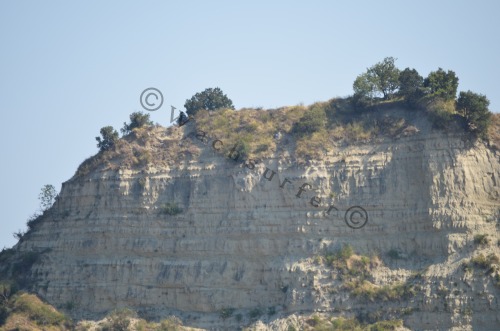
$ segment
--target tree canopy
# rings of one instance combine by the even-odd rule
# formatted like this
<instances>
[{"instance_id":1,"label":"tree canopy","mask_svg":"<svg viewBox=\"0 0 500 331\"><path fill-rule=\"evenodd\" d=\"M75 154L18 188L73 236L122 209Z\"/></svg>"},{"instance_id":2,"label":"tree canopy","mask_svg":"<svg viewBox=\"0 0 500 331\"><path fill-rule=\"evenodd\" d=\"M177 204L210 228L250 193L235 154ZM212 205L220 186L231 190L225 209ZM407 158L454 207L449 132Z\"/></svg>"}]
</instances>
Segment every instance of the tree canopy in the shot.
<instances>
[{"instance_id":1,"label":"tree canopy","mask_svg":"<svg viewBox=\"0 0 500 331\"><path fill-rule=\"evenodd\" d=\"M408 103L415 103L417 99L423 96L423 90L422 90L424 79L418 72L416 69L406 68L400 72L399 79L399 89L398 94L406 99Z\"/></svg>"},{"instance_id":2,"label":"tree canopy","mask_svg":"<svg viewBox=\"0 0 500 331\"><path fill-rule=\"evenodd\" d=\"M42 187L39 196L40 204L40 208L43 212L49 209L53 204L57 195L57 191L53 185L47 184Z\"/></svg>"},{"instance_id":3,"label":"tree canopy","mask_svg":"<svg viewBox=\"0 0 500 331\"><path fill-rule=\"evenodd\" d=\"M187 99L184 105L188 115L192 116L193 115L200 110L204 109L211 111L218 109L225 108L235 109L233 103L223 92L219 87L214 88L208 88L201 92L197 93L189 99Z\"/></svg>"},{"instance_id":4,"label":"tree canopy","mask_svg":"<svg viewBox=\"0 0 500 331\"><path fill-rule=\"evenodd\" d=\"M117 131L111 126L107 126L100 129L100 133L102 137L96 137L97 143L98 141L97 146L100 150L100 151L104 151L109 149L113 147L118 139L119 139L119 135Z\"/></svg>"},{"instance_id":5,"label":"tree canopy","mask_svg":"<svg viewBox=\"0 0 500 331\"><path fill-rule=\"evenodd\" d=\"M454 71L448 70L446 73L442 68L438 68L438 70L431 72L428 76L424 81L424 86L428 88L430 93L434 95L442 98L446 100L454 100L456 97L458 86L459 80Z\"/></svg>"},{"instance_id":6,"label":"tree canopy","mask_svg":"<svg viewBox=\"0 0 500 331\"><path fill-rule=\"evenodd\" d=\"M353 87L355 94L359 96L363 96L371 98L381 95L385 99L391 99L399 87L399 70L395 65L396 58L390 57L386 57L383 61L379 62L367 69L366 73L359 75L354 82Z\"/></svg>"},{"instance_id":7,"label":"tree canopy","mask_svg":"<svg viewBox=\"0 0 500 331\"><path fill-rule=\"evenodd\" d=\"M488 108L490 103L486 96L469 91L465 92L460 92L457 102L457 110L462 113L467 123L468 130L476 134L481 137L486 137L487 130L490 123L491 113Z\"/></svg>"}]
</instances>

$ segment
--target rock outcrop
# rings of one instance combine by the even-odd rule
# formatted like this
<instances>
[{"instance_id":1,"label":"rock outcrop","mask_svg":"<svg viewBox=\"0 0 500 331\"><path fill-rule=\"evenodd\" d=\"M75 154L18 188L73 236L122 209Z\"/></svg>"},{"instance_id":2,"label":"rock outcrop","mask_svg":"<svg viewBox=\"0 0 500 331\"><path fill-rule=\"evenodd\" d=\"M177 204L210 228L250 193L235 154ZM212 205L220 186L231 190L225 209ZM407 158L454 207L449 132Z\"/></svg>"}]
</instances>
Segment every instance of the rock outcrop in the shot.
<instances>
[{"instance_id":1,"label":"rock outcrop","mask_svg":"<svg viewBox=\"0 0 500 331\"><path fill-rule=\"evenodd\" d=\"M495 329L500 327L499 289L492 274L480 271L465 272L463 265L479 252L499 254L500 155L480 142L475 142L460 134L424 130L411 136L382 142L336 147L334 152L301 165L292 162L285 148L253 164L236 162L216 151L211 144L204 145L194 134L194 123L180 128L154 128L148 135L156 142L148 147L151 153L162 154L165 140L197 146L199 153L188 154L177 166L150 162L141 167L96 168L64 183L55 205L16 248L23 252L43 252L42 257L30 270L35 292L59 308L71 305L74 318L100 318L114 308L129 307L147 317L156 319L173 314L180 316L186 324L209 328L232 328L242 321L219 318L221 310L231 308L245 316L259 308L266 319L269 308L279 316L316 311L330 312L348 316L380 310L382 304L388 317L390 308L409 308L402 317L410 329L459 328ZM332 269L313 261L316 257L349 243L358 254L379 255L383 262L371 275L373 283L381 285L414 280L418 273L420 290L410 298L380 303L351 296L347 290L332 290ZM476 234L486 234L490 244L479 245L473 241Z\"/></svg>"}]
</instances>

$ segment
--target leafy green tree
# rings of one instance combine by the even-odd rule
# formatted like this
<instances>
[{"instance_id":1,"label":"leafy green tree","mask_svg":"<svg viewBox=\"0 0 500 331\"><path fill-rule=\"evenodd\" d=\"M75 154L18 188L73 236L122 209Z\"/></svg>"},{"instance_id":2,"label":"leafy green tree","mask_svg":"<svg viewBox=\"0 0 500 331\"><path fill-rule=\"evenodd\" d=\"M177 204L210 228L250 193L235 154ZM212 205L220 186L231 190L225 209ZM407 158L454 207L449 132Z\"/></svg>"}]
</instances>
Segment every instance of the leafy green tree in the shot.
<instances>
[{"instance_id":1,"label":"leafy green tree","mask_svg":"<svg viewBox=\"0 0 500 331\"><path fill-rule=\"evenodd\" d=\"M184 106L187 110L187 114L191 116L195 114L200 110L204 109L207 110L212 111L217 109L226 108L234 109L234 106L232 102L223 92L220 88L216 87L217 88L208 88L201 92L197 93L185 102Z\"/></svg>"},{"instance_id":2,"label":"leafy green tree","mask_svg":"<svg viewBox=\"0 0 500 331\"><path fill-rule=\"evenodd\" d=\"M130 123L128 124L124 122L124 126L121 130L122 134L126 135L133 131L132 130L136 128L140 128L145 126L149 126L153 125L153 123L150 119L150 115L145 113L139 112L134 112L129 116L130 120Z\"/></svg>"},{"instance_id":3,"label":"leafy green tree","mask_svg":"<svg viewBox=\"0 0 500 331\"><path fill-rule=\"evenodd\" d=\"M381 94L384 99L388 99L392 98L399 87L399 70L395 65L395 58L391 57L386 57L383 61L379 62L367 69L367 72L362 74L357 77L353 85L354 92L357 97L364 96L364 97L373 98Z\"/></svg>"},{"instance_id":4,"label":"leafy green tree","mask_svg":"<svg viewBox=\"0 0 500 331\"><path fill-rule=\"evenodd\" d=\"M393 97L394 93L398 90L399 86L399 69L395 65L395 58L391 57L386 57L383 61L376 64L368 69L367 73L371 76L378 91L382 93L384 99L389 99Z\"/></svg>"},{"instance_id":5,"label":"leafy green tree","mask_svg":"<svg viewBox=\"0 0 500 331\"><path fill-rule=\"evenodd\" d=\"M356 78L353 84L353 88L355 96L359 98L362 97L366 97L371 99L375 97L377 94L377 89L374 82L372 77L367 73L363 73Z\"/></svg>"},{"instance_id":6,"label":"leafy green tree","mask_svg":"<svg viewBox=\"0 0 500 331\"><path fill-rule=\"evenodd\" d=\"M409 104L415 104L418 99L423 96L423 89L422 91L424 81L423 77L414 69L406 68L399 73L399 89L398 94L404 97Z\"/></svg>"},{"instance_id":7,"label":"leafy green tree","mask_svg":"<svg viewBox=\"0 0 500 331\"><path fill-rule=\"evenodd\" d=\"M458 86L459 80L454 71L448 70L446 73L441 67L436 71L432 71L424 81L424 86L428 88L431 94L442 98L446 100L454 100L456 97Z\"/></svg>"},{"instance_id":8,"label":"leafy green tree","mask_svg":"<svg viewBox=\"0 0 500 331\"><path fill-rule=\"evenodd\" d=\"M44 211L48 210L53 204L57 196L57 192L54 186L49 184L47 184L43 186L39 195L40 207L41 210Z\"/></svg>"},{"instance_id":9,"label":"leafy green tree","mask_svg":"<svg viewBox=\"0 0 500 331\"><path fill-rule=\"evenodd\" d=\"M460 92L457 102L457 110L461 112L466 120L468 128L468 130L475 133L482 138L486 138L489 125L492 113L488 109L490 102L485 95L475 93L470 90L466 92Z\"/></svg>"},{"instance_id":10,"label":"leafy green tree","mask_svg":"<svg viewBox=\"0 0 500 331\"><path fill-rule=\"evenodd\" d=\"M111 126L107 126L100 129L100 133L102 137L97 137L95 138L98 143L97 142L97 147L102 151L108 150L113 147L118 140L119 139L119 135L117 131Z\"/></svg>"}]
</instances>

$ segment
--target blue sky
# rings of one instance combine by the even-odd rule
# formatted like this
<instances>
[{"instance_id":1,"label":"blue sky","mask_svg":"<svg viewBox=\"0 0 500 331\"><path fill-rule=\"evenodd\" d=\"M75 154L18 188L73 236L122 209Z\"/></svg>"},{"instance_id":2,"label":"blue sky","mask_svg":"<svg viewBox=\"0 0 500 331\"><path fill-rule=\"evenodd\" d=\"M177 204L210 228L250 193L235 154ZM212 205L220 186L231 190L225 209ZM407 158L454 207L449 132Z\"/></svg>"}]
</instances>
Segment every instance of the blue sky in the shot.
<instances>
[{"instance_id":1,"label":"blue sky","mask_svg":"<svg viewBox=\"0 0 500 331\"><path fill-rule=\"evenodd\" d=\"M14 245L13 232L25 228L26 219L38 208L38 194L43 184L53 184L59 192L62 182L71 178L80 162L97 152L95 137L102 126L111 125L118 129L132 112L141 110L139 96L144 89L152 86L162 90L165 102L162 108L150 114L153 120L168 126L170 104L181 109L186 99L208 87L221 87L238 108L247 107L270 108L301 103L309 104L351 94L353 80L368 67L388 56L396 57L398 67L414 67L424 76L439 67L454 70L460 79L459 90L470 90L487 95L491 102L490 110L500 111L498 86L500 51L498 36L500 32L500 1L246 1L22 1L6 0L0 2L0 106L2 122L0 133L3 149L1 166L2 186L0 193L0 248Z\"/></svg>"}]
</instances>

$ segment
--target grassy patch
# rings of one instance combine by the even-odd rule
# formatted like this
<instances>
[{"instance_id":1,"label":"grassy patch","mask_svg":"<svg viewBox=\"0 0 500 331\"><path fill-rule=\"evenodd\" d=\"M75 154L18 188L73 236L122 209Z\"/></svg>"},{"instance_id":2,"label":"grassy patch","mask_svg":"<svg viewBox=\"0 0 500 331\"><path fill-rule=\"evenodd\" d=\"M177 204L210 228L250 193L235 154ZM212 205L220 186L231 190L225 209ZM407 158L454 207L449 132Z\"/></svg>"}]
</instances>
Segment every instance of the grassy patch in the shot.
<instances>
[{"instance_id":1,"label":"grassy patch","mask_svg":"<svg viewBox=\"0 0 500 331\"><path fill-rule=\"evenodd\" d=\"M325 129L327 121L324 104L321 103L317 103L308 108L304 113L304 115L296 122L294 124L291 131L296 137L305 137L309 136L314 133Z\"/></svg>"},{"instance_id":2,"label":"grassy patch","mask_svg":"<svg viewBox=\"0 0 500 331\"><path fill-rule=\"evenodd\" d=\"M78 168L75 174L74 178L82 178L94 171L115 171L119 169L130 169L139 170L147 167L151 164L167 167L178 166L181 162L201 153L200 148L193 143L190 139L182 139L177 135L185 129L177 127L170 127L166 129L159 126L147 126L133 129L130 134L118 140L110 149L100 152L84 161Z\"/></svg>"},{"instance_id":3,"label":"grassy patch","mask_svg":"<svg viewBox=\"0 0 500 331\"><path fill-rule=\"evenodd\" d=\"M353 297L371 301L390 301L406 299L416 295L416 290L413 285L406 283L399 283L390 285L378 286L369 281L372 269L375 268L381 264L380 259L376 256L369 257L355 254L351 246L347 245L334 252L328 253L321 259L325 265L329 266L335 270L339 275L339 279L343 281L343 289L351 293ZM318 259L315 260L318 264Z\"/></svg>"},{"instance_id":4,"label":"grassy patch","mask_svg":"<svg viewBox=\"0 0 500 331\"><path fill-rule=\"evenodd\" d=\"M206 133L207 141L207 148L212 148L214 141L219 140L214 147L222 155L235 155L238 153L242 160L250 158L257 158L269 156L276 150L276 140L272 137L281 129L280 124L277 119L278 115L276 111L267 111L251 109L247 109L236 112L232 110L222 110L215 112L199 111L196 115L196 129Z\"/></svg>"},{"instance_id":5,"label":"grassy patch","mask_svg":"<svg viewBox=\"0 0 500 331\"><path fill-rule=\"evenodd\" d=\"M412 297L417 293L413 285L402 283L391 285L377 286L366 280L362 281L352 281L345 284L345 288L349 290L354 297L361 298L372 302L377 301L391 301L407 299Z\"/></svg>"},{"instance_id":6,"label":"grassy patch","mask_svg":"<svg viewBox=\"0 0 500 331\"><path fill-rule=\"evenodd\" d=\"M379 265L381 261L375 256L371 257L355 254L351 246L350 245L346 245L336 251L327 253L323 258L325 264L337 270L342 279L346 280L355 278L364 279L368 277L371 269Z\"/></svg>"},{"instance_id":7,"label":"grassy patch","mask_svg":"<svg viewBox=\"0 0 500 331\"><path fill-rule=\"evenodd\" d=\"M14 296L2 307L9 313L4 317L5 327L6 330L14 330L22 326L28 330L66 330L71 328L71 321L64 315L51 306L43 302L37 297L33 295L25 293L21 293Z\"/></svg>"},{"instance_id":8,"label":"grassy patch","mask_svg":"<svg viewBox=\"0 0 500 331\"><path fill-rule=\"evenodd\" d=\"M487 256L485 256L482 254L480 254L470 260L473 266L481 269L490 269L494 268L499 265L500 260L498 256L496 254L492 253Z\"/></svg>"},{"instance_id":9,"label":"grassy patch","mask_svg":"<svg viewBox=\"0 0 500 331\"><path fill-rule=\"evenodd\" d=\"M486 275L490 275L493 279L493 283L496 287L500 288L500 258L496 254L492 253L486 256L482 254L480 254L474 257L468 262L464 262L462 265L463 269L466 273L470 272L474 272L476 270L483 270Z\"/></svg>"}]
</instances>

